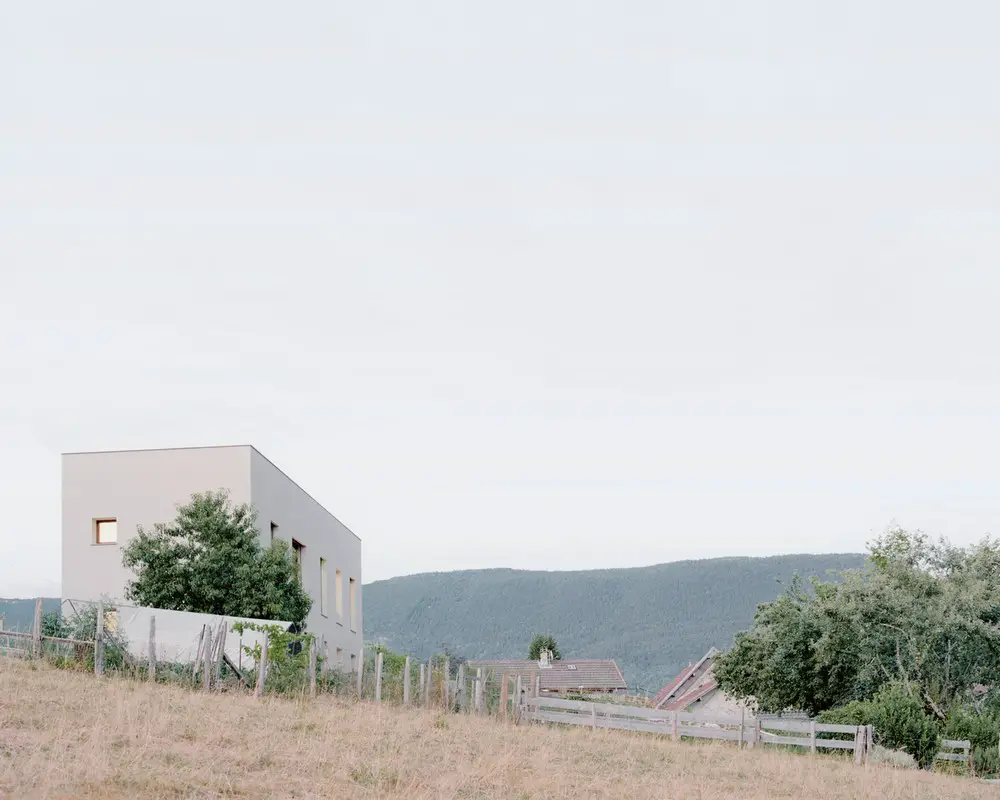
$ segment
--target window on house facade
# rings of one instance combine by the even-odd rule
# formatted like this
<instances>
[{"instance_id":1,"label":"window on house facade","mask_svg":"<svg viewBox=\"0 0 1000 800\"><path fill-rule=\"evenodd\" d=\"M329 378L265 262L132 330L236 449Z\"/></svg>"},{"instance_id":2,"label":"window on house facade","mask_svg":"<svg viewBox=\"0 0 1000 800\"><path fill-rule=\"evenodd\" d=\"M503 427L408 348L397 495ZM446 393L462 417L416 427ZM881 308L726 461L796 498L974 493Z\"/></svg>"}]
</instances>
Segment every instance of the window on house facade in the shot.
<instances>
[{"instance_id":1,"label":"window on house facade","mask_svg":"<svg viewBox=\"0 0 1000 800\"><path fill-rule=\"evenodd\" d=\"M279 525L272 521L270 524L270 541L273 542L277 538Z\"/></svg>"},{"instance_id":2,"label":"window on house facade","mask_svg":"<svg viewBox=\"0 0 1000 800\"><path fill-rule=\"evenodd\" d=\"M353 578L349 578L349 602L350 628L352 632L357 632L357 611L356 588L356 580Z\"/></svg>"},{"instance_id":3,"label":"window on house facade","mask_svg":"<svg viewBox=\"0 0 1000 800\"><path fill-rule=\"evenodd\" d=\"M337 569L335 573L335 598L336 614L339 621L342 621L343 615L343 588L342 573L340 569Z\"/></svg>"},{"instance_id":4,"label":"window on house facade","mask_svg":"<svg viewBox=\"0 0 1000 800\"><path fill-rule=\"evenodd\" d=\"M105 519L99 519L95 520L95 542L98 544L108 544L117 543L118 524L116 519L107 518Z\"/></svg>"},{"instance_id":5,"label":"window on house facade","mask_svg":"<svg viewBox=\"0 0 1000 800\"><path fill-rule=\"evenodd\" d=\"M339 666L343 666L343 649L337 646L336 651L336 664ZM352 657L352 663L353 661L353 655Z\"/></svg>"},{"instance_id":6,"label":"window on house facade","mask_svg":"<svg viewBox=\"0 0 1000 800\"><path fill-rule=\"evenodd\" d=\"M292 542L293 554L296 566L298 581L302 584L303 563L305 546L293 538Z\"/></svg>"},{"instance_id":7,"label":"window on house facade","mask_svg":"<svg viewBox=\"0 0 1000 800\"><path fill-rule=\"evenodd\" d=\"M322 616L327 617L329 612L328 603L328 586L327 563L326 558L320 558L320 577L321 581L320 594L320 609Z\"/></svg>"}]
</instances>

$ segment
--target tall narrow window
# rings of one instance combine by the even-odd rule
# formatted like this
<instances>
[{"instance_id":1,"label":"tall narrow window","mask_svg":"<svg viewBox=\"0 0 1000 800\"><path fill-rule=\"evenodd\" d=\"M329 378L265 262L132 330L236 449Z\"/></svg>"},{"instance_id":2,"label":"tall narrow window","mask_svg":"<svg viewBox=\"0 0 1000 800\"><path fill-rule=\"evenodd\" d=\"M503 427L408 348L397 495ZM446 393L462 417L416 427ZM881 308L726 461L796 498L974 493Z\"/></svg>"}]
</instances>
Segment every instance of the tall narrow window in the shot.
<instances>
[{"instance_id":1,"label":"tall narrow window","mask_svg":"<svg viewBox=\"0 0 1000 800\"><path fill-rule=\"evenodd\" d=\"M273 542L277 537L278 530L279 526L272 521L270 524L270 541Z\"/></svg>"},{"instance_id":2,"label":"tall narrow window","mask_svg":"<svg viewBox=\"0 0 1000 800\"><path fill-rule=\"evenodd\" d=\"M294 539L292 540L293 556L295 561L298 579L300 584L302 583L303 563L304 551L305 547L299 542Z\"/></svg>"},{"instance_id":3,"label":"tall narrow window","mask_svg":"<svg viewBox=\"0 0 1000 800\"><path fill-rule=\"evenodd\" d=\"M342 622L343 614L343 588L342 573L340 569L337 569L335 573L335 598L336 614L339 620Z\"/></svg>"},{"instance_id":4,"label":"tall narrow window","mask_svg":"<svg viewBox=\"0 0 1000 800\"><path fill-rule=\"evenodd\" d=\"M110 519L101 519L95 520L95 542L98 544L108 544L117 543L117 531L118 527L117 520L109 518Z\"/></svg>"},{"instance_id":5,"label":"tall narrow window","mask_svg":"<svg viewBox=\"0 0 1000 800\"><path fill-rule=\"evenodd\" d=\"M353 578L349 578L349 602L350 624L350 628L352 632L357 632L357 613L356 590L356 580Z\"/></svg>"},{"instance_id":6,"label":"tall narrow window","mask_svg":"<svg viewBox=\"0 0 1000 800\"><path fill-rule=\"evenodd\" d=\"M320 607L321 613L324 617L328 616L328 586L327 563L326 558L320 558L321 587L320 588Z\"/></svg>"}]
</instances>

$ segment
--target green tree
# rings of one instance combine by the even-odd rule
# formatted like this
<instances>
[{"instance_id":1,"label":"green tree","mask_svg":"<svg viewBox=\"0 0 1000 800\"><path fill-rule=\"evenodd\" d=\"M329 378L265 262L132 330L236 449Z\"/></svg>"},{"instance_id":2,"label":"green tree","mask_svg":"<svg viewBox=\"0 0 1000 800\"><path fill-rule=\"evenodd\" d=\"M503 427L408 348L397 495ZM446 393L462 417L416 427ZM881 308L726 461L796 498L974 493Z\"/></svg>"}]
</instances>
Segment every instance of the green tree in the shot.
<instances>
[{"instance_id":1,"label":"green tree","mask_svg":"<svg viewBox=\"0 0 1000 800\"><path fill-rule=\"evenodd\" d=\"M528 659L533 660L539 660L542 650L547 650L551 652L554 660L560 660L562 656L555 638L551 635L547 634L536 634L530 643Z\"/></svg>"},{"instance_id":2,"label":"green tree","mask_svg":"<svg viewBox=\"0 0 1000 800\"><path fill-rule=\"evenodd\" d=\"M867 567L843 573L841 583L814 581L808 589L798 580L775 602L759 606L752 629L737 636L733 649L716 660L715 675L728 693L753 701L765 712L797 708L814 714L852 701L871 699L884 687L894 683L939 721L946 719L950 708L965 706L977 684L993 684L1000 661L1000 541L987 539L967 549L895 528L872 542Z\"/></svg>"},{"instance_id":3,"label":"green tree","mask_svg":"<svg viewBox=\"0 0 1000 800\"><path fill-rule=\"evenodd\" d=\"M188 504L180 507L173 523L155 525L152 531L138 527L138 534L123 549L123 564L137 576L127 585L125 597L142 605L159 608L241 617L290 621L302 625L312 602L299 583L297 570L286 543L275 539L267 549L260 546L255 511L247 504L232 506L226 491L195 493Z\"/></svg>"}]
</instances>

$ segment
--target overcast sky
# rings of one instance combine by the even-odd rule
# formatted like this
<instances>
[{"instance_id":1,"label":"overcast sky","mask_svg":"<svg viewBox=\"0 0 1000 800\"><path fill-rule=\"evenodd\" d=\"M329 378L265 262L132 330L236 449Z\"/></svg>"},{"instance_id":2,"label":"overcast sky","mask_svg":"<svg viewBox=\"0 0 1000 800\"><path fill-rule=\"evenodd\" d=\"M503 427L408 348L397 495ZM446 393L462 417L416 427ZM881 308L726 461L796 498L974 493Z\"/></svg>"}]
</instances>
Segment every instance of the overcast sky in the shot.
<instances>
[{"instance_id":1,"label":"overcast sky","mask_svg":"<svg viewBox=\"0 0 1000 800\"><path fill-rule=\"evenodd\" d=\"M0 510L0 596L57 590L60 571L59 454L64 451L232 443L253 443L363 538L365 581L419 571L501 566L561 569L640 565L691 557L858 550L891 520L967 542L1000 530L1000 146L1000 5L973 1L595 2L256 2L0 2Z\"/></svg>"}]
</instances>

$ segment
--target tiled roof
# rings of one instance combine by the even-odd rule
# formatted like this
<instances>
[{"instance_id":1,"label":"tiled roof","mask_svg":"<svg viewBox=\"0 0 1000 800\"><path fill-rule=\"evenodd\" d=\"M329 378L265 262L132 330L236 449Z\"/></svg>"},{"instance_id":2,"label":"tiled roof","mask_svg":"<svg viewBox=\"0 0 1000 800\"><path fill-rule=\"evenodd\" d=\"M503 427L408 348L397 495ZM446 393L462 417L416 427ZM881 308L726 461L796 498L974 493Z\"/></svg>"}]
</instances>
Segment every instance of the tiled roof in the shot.
<instances>
[{"instance_id":1,"label":"tiled roof","mask_svg":"<svg viewBox=\"0 0 1000 800\"><path fill-rule=\"evenodd\" d=\"M713 679L665 705L665 710L674 711L682 711L694 703L715 691L718 687L717 682Z\"/></svg>"},{"instance_id":2,"label":"tiled roof","mask_svg":"<svg viewBox=\"0 0 1000 800\"><path fill-rule=\"evenodd\" d=\"M544 690L557 691L586 690L590 689L603 690L625 690L627 685L621 672L614 660L593 660L567 660L553 661L549 667L542 668L536 660L481 660L469 661L467 665L471 670L481 668L498 676L505 672L513 676L520 675L533 682L536 675L540 675L540 688Z\"/></svg>"},{"instance_id":3,"label":"tiled roof","mask_svg":"<svg viewBox=\"0 0 1000 800\"><path fill-rule=\"evenodd\" d=\"M667 707L675 701L707 682L711 677L711 672L714 659L718 652L715 648L711 648L698 662L692 664L678 675L659 692L653 699L651 704L658 709Z\"/></svg>"}]
</instances>

